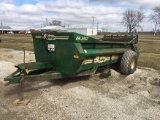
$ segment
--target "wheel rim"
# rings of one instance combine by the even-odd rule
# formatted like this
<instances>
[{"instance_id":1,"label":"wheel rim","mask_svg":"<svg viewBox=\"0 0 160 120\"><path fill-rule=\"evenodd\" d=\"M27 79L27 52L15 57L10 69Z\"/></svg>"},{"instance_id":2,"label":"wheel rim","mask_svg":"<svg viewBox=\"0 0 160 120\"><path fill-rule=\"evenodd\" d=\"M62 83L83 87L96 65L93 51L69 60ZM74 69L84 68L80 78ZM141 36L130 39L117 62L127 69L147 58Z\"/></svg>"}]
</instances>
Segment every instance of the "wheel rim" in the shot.
<instances>
[{"instance_id":1,"label":"wheel rim","mask_svg":"<svg viewBox=\"0 0 160 120\"><path fill-rule=\"evenodd\" d=\"M135 59L132 59L131 64L131 69L133 70L135 67Z\"/></svg>"}]
</instances>

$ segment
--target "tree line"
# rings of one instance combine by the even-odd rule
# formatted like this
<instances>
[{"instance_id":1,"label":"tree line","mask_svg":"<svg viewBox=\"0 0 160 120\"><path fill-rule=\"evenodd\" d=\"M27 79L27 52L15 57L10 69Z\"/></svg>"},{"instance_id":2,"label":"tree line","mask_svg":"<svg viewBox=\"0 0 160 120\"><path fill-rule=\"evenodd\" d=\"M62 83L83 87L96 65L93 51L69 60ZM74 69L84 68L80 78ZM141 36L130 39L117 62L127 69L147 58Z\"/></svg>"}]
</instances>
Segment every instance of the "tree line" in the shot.
<instances>
[{"instance_id":1,"label":"tree line","mask_svg":"<svg viewBox=\"0 0 160 120\"><path fill-rule=\"evenodd\" d=\"M122 15L122 23L125 27L126 25L127 31L127 32L131 33L136 31L136 27L137 28L143 29L142 28L140 24L146 17L145 13L143 11L139 10L134 10L128 9L124 11ZM152 9L152 13L150 14L148 18L150 19L148 20L154 23L154 35L156 34L157 30L157 26L160 25L160 6L157 6ZM53 25L63 26L64 27L62 24L63 23L59 20L54 20L50 22L49 23L50 26Z\"/></svg>"},{"instance_id":2,"label":"tree line","mask_svg":"<svg viewBox=\"0 0 160 120\"><path fill-rule=\"evenodd\" d=\"M136 31L136 27L138 27L142 28L140 24L144 19L145 17L146 19L146 16L144 12L139 10L131 10L127 9L129 10L124 11L122 20L122 24L123 24L127 27L127 31L130 33L134 31L135 29ZM149 18L150 21L154 23L154 35L155 35L157 31L157 27L160 23L160 6L157 6L152 9L152 13L150 14L148 18Z\"/></svg>"}]
</instances>

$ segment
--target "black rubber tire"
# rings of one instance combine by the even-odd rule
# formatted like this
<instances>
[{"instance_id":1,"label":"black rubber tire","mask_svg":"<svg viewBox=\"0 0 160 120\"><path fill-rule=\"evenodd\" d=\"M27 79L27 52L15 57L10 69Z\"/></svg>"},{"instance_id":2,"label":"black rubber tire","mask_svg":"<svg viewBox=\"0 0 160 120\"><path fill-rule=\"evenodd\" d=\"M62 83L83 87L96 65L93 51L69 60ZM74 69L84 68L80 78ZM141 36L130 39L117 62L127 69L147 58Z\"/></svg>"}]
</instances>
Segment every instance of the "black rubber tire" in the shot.
<instances>
[{"instance_id":1,"label":"black rubber tire","mask_svg":"<svg viewBox=\"0 0 160 120\"><path fill-rule=\"evenodd\" d=\"M122 75L123 74L128 75L134 73L137 67L137 55L134 51L130 50L127 51L123 53L125 54L122 55L120 67Z\"/></svg>"}]
</instances>

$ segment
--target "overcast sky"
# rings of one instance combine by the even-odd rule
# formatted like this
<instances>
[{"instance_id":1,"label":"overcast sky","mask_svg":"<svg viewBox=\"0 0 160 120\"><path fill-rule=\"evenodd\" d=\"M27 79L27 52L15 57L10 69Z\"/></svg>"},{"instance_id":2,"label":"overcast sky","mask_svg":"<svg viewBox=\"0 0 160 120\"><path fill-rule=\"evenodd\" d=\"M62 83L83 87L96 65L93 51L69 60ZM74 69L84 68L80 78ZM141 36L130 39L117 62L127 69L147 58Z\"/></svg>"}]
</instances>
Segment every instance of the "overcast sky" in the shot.
<instances>
[{"instance_id":1,"label":"overcast sky","mask_svg":"<svg viewBox=\"0 0 160 120\"><path fill-rule=\"evenodd\" d=\"M146 16L147 16L153 11L151 11L154 6L156 6L160 5L160 0L45 0L0 0L0 21L2 21L3 25L14 27L31 26L39 27L40 28L46 21L46 17L48 21L57 20L61 20L63 24L67 27L92 27L93 19L94 16L95 25L94 25L96 29L96 24L99 23L99 28L103 27L112 32L123 31L127 30L126 29L121 23L122 19L122 13L127 9L139 9L145 12ZM144 21L141 25L144 31L153 30L154 26L147 18Z\"/></svg>"}]
</instances>

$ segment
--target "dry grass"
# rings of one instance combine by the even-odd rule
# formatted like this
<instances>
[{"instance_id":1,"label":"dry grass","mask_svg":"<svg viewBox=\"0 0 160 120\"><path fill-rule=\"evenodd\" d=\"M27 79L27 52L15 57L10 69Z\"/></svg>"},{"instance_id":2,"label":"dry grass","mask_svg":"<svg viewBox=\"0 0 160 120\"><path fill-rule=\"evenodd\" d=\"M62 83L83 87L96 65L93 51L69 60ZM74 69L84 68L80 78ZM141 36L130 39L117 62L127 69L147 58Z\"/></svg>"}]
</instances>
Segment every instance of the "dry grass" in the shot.
<instances>
[{"instance_id":1,"label":"dry grass","mask_svg":"<svg viewBox=\"0 0 160 120\"><path fill-rule=\"evenodd\" d=\"M33 51L33 44L31 35L9 35L5 34L7 35L2 35L0 36L3 41L0 43L0 47L7 48L15 49L17 50L21 50L25 47L26 50L30 50Z\"/></svg>"},{"instance_id":2,"label":"dry grass","mask_svg":"<svg viewBox=\"0 0 160 120\"><path fill-rule=\"evenodd\" d=\"M156 40L160 40L160 35L159 34L155 36L152 34L139 34L139 40L142 41L146 40L144 41L149 40L154 40L152 41Z\"/></svg>"},{"instance_id":3,"label":"dry grass","mask_svg":"<svg viewBox=\"0 0 160 120\"><path fill-rule=\"evenodd\" d=\"M160 54L146 53L141 53L138 61L138 65L144 67L154 68L155 69L160 70L160 63L159 65L160 61Z\"/></svg>"},{"instance_id":4,"label":"dry grass","mask_svg":"<svg viewBox=\"0 0 160 120\"><path fill-rule=\"evenodd\" d=\"M143 42L139 42L138 45L140 49L140 55L138 65L144 67L148 67L153 68L159 70L160 70L160 41L154 42L149 41L145 41Z\"/></svg>"},{"instance_id":5,"label":"dry grass","mask_svg":"<svg viewBox=\"0 0 160 120\"><path fill-rule=\"evenodd\" d=\"M140 55L139 59L138 66L144 67L148 67L153 68L159 70L160 70L160 35L155 35L157 36L141 34L139 36L139 41L138 45L140 49ZM0 47L7 48L13 48L11 49L22 50L24 46L26 50L30 50L33 51L33 48L32 39L31 35L1 35L0 37L1 37L3 41L0 43ZM98 35L100 36L95 36L93 37L99 38L104 36L102 35Z\"/></svg>"},{"instance_id":6,"label":"dry grass","mask_svg":"<svg viewBox=\"0 0 160 120\"><path fill-rule=\"evenodd\" d=\"M148 34L147 35L143 34L140 34L139 37L139 41L138 45L140 50L140 55L138 65L144 67L148 67L153 68L159 70L160 70L160 35L156 35L156 36Z\"/></svg>"}]
</instances>

